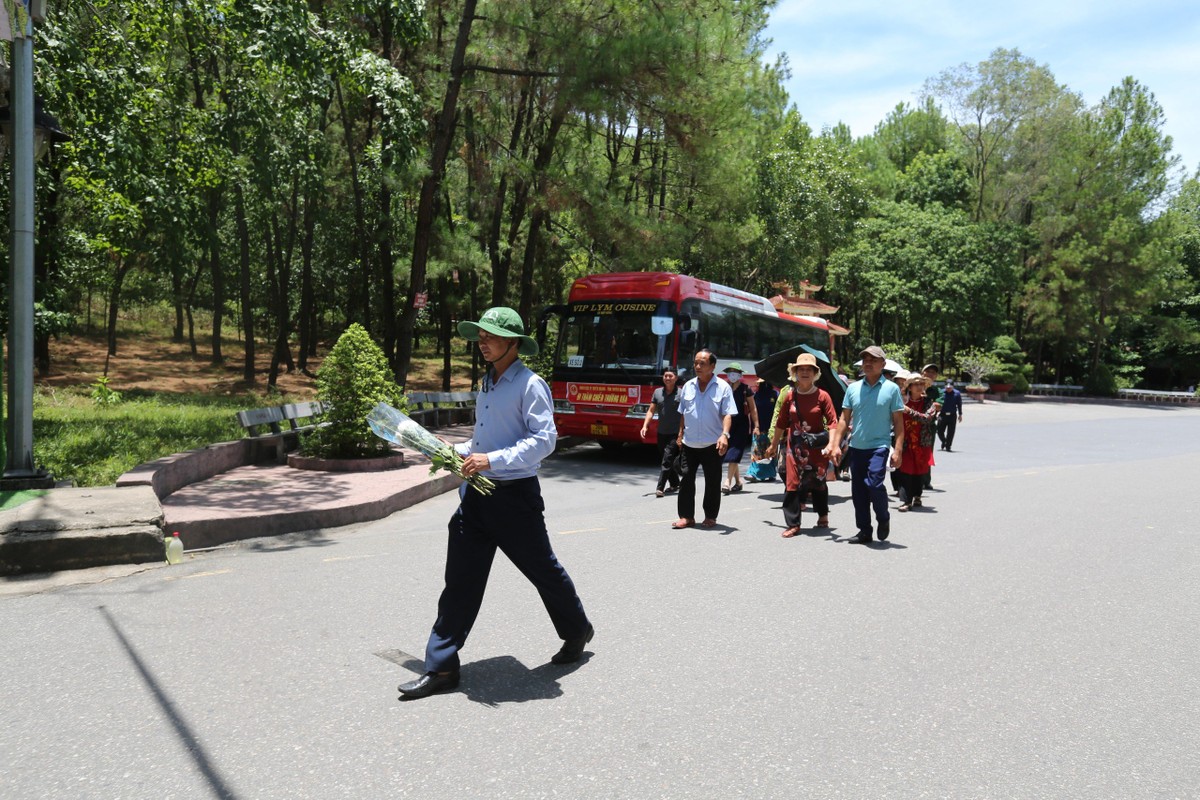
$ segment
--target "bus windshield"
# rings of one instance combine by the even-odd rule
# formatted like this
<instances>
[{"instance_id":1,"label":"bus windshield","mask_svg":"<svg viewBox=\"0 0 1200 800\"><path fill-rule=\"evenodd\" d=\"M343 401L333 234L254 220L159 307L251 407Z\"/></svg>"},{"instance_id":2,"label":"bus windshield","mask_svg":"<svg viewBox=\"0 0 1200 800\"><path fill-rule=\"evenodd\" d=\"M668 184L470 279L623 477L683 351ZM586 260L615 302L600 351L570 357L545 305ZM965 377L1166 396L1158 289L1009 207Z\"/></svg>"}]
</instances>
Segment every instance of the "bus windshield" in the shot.
<instances>
[{"instance_id":1,"label":"bus windshield","mask_svg":"<svg viewBox=\"0 0 1200 800\"><path fill-rule=\"evenodd\" d=\"M608 369L629 373L656 374L669 365L673 355L672 329L663 333L663 318L673 319L672 303L664 300L621 300L617 301L589 301L570 304L560 330L556 362L557 368L588 370Z\"/></svg>"}]
</instances>

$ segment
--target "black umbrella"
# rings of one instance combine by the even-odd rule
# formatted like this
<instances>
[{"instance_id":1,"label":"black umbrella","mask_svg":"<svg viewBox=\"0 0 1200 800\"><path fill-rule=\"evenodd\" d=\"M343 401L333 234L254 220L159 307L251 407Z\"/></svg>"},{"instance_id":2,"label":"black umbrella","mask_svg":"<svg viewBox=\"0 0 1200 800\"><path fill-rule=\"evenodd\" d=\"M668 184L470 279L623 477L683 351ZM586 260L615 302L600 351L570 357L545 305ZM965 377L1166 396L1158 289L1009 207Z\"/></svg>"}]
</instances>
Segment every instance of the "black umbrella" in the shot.
<instances>
[{"instance_id":1,"label":"black umbrella","mask_svg":"<svg viewBox=\"0 0 1200 800\"><path fill-rule=\"evenodd\" d=\"M819 362L824 362L820 375L815 384L826 391L830 396L839 415L847 386L832 369L829 357L822 351L805 344L801 344L770 355L755 364L755 374L778 387L784 386L790 378L788 368L803 351L815 356Z\"/></svg>"}]
</instances>

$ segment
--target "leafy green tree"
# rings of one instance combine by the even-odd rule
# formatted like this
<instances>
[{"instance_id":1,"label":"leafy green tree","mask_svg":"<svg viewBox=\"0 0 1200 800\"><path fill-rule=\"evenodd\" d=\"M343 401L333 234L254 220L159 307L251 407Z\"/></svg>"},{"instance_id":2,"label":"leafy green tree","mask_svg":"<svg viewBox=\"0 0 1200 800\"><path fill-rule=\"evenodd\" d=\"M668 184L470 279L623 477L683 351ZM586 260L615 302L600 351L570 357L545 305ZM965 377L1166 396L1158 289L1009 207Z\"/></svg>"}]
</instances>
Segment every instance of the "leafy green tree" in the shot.
<instances>
[{"instance_id":1,"label":"leafy green tree","mask_svg":"<svg viewBox=\"0 0 1200 800\"><path fill-rule=\"evenodd\" d=\"M1165 286L1164 293L1156 305L1145 313L1123 320L1116 333L1125 346L1141 350L1146 379L1156 386L1183 388L1200 384L1200 170L1183 182L1180 190L1171 200L1165 224L1169 224L1177 260L1167 265L1162 276Z\"/></svg>"},{"instance_id":2,"label":"leafy green tree","mask_svg":"<svg viewBox=\"0 0 1200 800\"><path fill-rule=\"evenodd\" d=\"M899 181L897 196L900 200L914 204L923 208L932 203L939 203L947 208L968 209L970 199L970 179L965 169L954 155L944 150L934 153L919 153L909 164Z\"/></svg>"},{"instance_id":3,"label":"leafy green tree","mask_svg":"<svg viewBox=\"0 0 1200 800\"><path fill-rule=\"evenodd\" d=\"M1091 355L1088 373L1096 373L1105 345L1123 317L1151 309L1165 294L1164 276L1173 261L1169 217L1152 214L1166 192L1168 176L1175 162L1170 156L1171 140L1162 132L1163 114L1152 93L1129 77L1078 122L1071 149L1064 150L1056 178L1038 198L1044 209L1032 226L1041 240L1023 301L1034 333L1049 339L1081 339L1090 343Z\"/></svg>"},{"instance_id":4,"label":"leafy green tree","mask_svg":"<svg viewBox=\"0 0 1200 800\"><path fill-rule=\"evenodd\" d=\"M746 276L758 288L767 289L772 282L782 280L793 282L806 278L824 284L826 263L833 250L852 241L855 223L867 211L867 197L861 174L849 151L829 137L810 137L799 115L792 111L774 149L766 153L758 169L758 216L763 222L762 236Z\"/></svg>"},{"instance_id":5,"label":"leafy green tree","mask_svg":"<svg viewBox=\"0 0 1200 800\"><path fill-rule=\"evenodd\" d=\"M1017 234L1006 226L972 224L965 212L933 204L923 209L911 203L878 203L875 215L859 224L856 241L836 251L830 258L827 288L832 303L841 306L843 324L876 341L886 340L910 343L913 356L919 361L928 354L944 362L946 355L967 344L985 344L1004 327L1004 298L1013 285Z\"/></svg>"},{"instance_id":6,"label":"leafy green tree","mask_svg":"<svg viewBox=\"0 0 1200 800\"><path fill-rule=\"evenodd\" d=\"M1061 120L1069 119L1079 104L1078 98L1059 85L1047 65L1039 65L1015 49L998 48L977 65L964 64L945 71L925 83L925 97L941 103L946 114L956 128L964 149L964 161L973 183L974 207L973 216L976 221L1009 219L1018 220L1027 211L1026 204L1011 195L1012 186L1030 190L1029 179L1011 181L1006 179L1015 164L1026 164L1026 154L1037 153L1036 165L1045 165L1054 154L1043 145L1053 142Z\"/></svg>"}]
</instances>

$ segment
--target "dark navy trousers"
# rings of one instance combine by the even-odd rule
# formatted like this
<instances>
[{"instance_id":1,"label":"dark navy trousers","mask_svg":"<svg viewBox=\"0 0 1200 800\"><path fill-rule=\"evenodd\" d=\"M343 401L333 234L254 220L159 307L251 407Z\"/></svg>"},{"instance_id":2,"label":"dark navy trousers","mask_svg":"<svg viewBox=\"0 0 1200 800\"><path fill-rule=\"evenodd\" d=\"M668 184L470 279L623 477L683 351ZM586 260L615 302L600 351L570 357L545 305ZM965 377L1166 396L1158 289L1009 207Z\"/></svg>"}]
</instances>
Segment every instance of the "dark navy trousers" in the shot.
<instances>
[{"instance_id":1,"label":"dark navy trousers","mask_svg":"<svg viewBox=\"0 0 1200 800\"><path fill-rule=\"evenodd\" d=\"M873 530L871 513L873 507L876 518L881 525L890 523L887 488L885 484L889 454L889 448L861 449L852 447L847 450L850 460L852 495L856 525L859 533L871 534Z\"/></svg>"},{"instance_id":2,"label":"dark navy trousers","mask_svg":"<svg viewBox=\"0 0 1200 800\"><path fill-rule=\"evenodd\" d=\"M444 588L438 603L438 614L427 645L425 667L428 672L451 671L460 668L459 653L467 638L480 610L495 551L500 549L537 589L559 637L564 640L583 636L590 626L572 581L552 550L544 520L544 507L538 478L531 477L499 485L491 496L485 496L464 484L460 491L461 504L450 520Z\"/></svg>"}]
</instances>

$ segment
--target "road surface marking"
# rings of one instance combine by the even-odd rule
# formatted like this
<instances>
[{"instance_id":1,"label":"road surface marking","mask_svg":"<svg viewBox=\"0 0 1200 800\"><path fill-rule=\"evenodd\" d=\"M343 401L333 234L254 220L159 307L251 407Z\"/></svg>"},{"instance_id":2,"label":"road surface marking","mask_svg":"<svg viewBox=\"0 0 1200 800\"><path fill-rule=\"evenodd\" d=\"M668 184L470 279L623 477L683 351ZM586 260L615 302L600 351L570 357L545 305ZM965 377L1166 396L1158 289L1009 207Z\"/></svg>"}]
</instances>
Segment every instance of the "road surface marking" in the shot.
<instances>
[{"instance_id":1,"label":"road surface marking","mask_svg":"<svg viewBox=\"0 0 1200 800\"><path fill-rule=\"evenodd\" d=\"M178 580L202 577L207 577L225 574L232 572L231 568L226 570L209 571L201 572L188 575L176 576L169 576L164 579L166 580Z\"/></svg>"}]
</instances>

